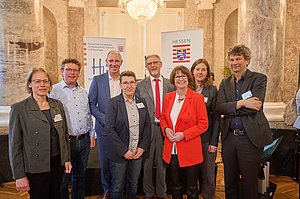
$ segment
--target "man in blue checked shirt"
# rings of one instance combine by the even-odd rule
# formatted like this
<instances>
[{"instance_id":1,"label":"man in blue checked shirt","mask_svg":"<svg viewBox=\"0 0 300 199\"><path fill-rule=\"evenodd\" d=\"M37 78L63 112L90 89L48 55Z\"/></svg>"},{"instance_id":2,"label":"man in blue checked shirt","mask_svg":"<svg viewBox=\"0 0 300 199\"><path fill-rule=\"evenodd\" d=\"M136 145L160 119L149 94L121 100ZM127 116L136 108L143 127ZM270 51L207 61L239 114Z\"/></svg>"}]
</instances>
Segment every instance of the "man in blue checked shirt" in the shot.
<instances>
[{"instance_id":1,"label":"man in blue checked shirt","mask_svg":"<svg viewBox=\"0 0 300 199\"><path fill-rule=\"evenodd\" d=\"M72 199L83 199L85 194L85 176L90 148L95 146L95 132L93 128L93 124L88 101L88 96L86 90L77 83L80 73L81 65L79 61L75 59L64 59L61 65L62 81L54 85L49 97L51 97L59 100L63 103L67 119L70 140L71 158L71 162L73 166L71 174L64 174L61 190L62 198L69 198L68 185L71 176L72 194Z\"/></svg>"}]
</instances>

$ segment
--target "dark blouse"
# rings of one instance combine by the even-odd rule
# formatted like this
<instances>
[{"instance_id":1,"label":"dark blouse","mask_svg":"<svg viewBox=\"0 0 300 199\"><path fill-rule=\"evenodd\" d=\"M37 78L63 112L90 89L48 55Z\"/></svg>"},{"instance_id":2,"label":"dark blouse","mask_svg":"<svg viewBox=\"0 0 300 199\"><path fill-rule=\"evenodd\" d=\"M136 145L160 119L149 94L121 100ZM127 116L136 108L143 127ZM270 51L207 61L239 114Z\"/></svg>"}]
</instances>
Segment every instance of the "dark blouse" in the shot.
<instances>
[{"instance_id":1,"label":"dark blouse","mask_svg":"<svg viewBox=\"0 0 300 199\"><path fill-rule=\"evenodd\" d=\"M55 156L59 155L60 151L59 138L58 133L54 125L51 115L50 109L46 109L48 110L42 110L43 113L46 117L50 124L50 155L51 157L55 157Z\"/></svg>"}]
</instances>

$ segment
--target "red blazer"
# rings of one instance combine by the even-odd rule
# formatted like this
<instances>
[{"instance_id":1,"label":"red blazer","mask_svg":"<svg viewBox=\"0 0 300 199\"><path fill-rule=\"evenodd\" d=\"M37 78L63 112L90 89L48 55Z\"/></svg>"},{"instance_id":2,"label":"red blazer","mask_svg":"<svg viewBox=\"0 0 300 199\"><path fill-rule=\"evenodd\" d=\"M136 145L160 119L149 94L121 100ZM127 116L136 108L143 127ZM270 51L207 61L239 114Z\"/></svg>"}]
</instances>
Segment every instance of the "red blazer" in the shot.
<instances>
[{"instance_id":1,"label":"red blazer","mask_svg":"<svg viewBox=\"0 0 300 199\"><path fill-rule=\"evenodd\" d=\"M175 132L183 132L185 137L180 141L176 143L177 153L180 167L192 166L203 162L202 147L201 139L200 134L204 133L208 128L208 118L203 95L199 94L195 92L190 89L188 89L182 108L177 119L175 128ZM162 113L160 121L162 132L165 137L164 142L163 157L164 161L168 163L170 162L173 143L167 137L164 131L166 127L173 129L172 121L170 115L174 102L176 94L176 91L169 93L165 95L162 109Z\"/></svg>"}]
</instances>

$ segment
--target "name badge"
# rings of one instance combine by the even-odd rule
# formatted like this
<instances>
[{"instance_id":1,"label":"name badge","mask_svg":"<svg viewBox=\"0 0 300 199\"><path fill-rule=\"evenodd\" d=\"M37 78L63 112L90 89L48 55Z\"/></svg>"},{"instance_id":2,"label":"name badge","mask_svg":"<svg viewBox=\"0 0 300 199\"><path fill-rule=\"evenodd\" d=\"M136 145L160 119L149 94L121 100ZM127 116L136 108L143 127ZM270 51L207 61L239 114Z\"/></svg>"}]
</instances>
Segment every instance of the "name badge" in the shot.
<instances>
[{"instance_id":1,"label":"name badge","mask_svg":"<svg viewBox=\"0 0 300 199\"><path fill-rule=\"evenodd\" d=\"M145 108L144 104L142 103L137 103L136 105L138 109Z\"/></svg>"},{"instance_id":2,"label":"name badge","mask_svg":"<svg viewBox=\"0 0 300 199\"><path fill-rule=\"evenodd\" d=\"M208 101L208 97L204 97L204 102L207 103Z\"/></svg>"},{"instance_id":3,"label":"name badge","mask_svg":"<svg viewBox=\"0 0 300 199\"><path fill-rule=\"evenodd\" d=\"M58 122L63 120L61 114L56 114L54 118L54 122Z\"/></svg>"},{"instance_id":4,"label":"name badge","mask_svg":"<svg viewBox=\"0 0 300 199\"><path fill-rule=\"evenodd\" d=\"M250 90L246 92L241 95L242 97L242 99L247 99L251 97L252 97L252 92Z\"/></svg>"}]
</instances>

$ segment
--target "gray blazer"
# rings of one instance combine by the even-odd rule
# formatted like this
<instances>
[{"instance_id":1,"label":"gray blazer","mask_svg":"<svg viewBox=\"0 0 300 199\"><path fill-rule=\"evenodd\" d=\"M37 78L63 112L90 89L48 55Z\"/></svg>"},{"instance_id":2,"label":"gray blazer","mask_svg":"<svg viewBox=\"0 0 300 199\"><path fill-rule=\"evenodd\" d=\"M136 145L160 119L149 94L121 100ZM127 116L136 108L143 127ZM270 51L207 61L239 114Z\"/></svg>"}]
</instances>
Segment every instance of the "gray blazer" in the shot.
<instances>
[{"instance_id":1,"label":"gray blazer","mask_svg":"<svg viewBox=\"0 0 300 199\"><path fill-rule=\"evenodd\" d=\"M219 114L224 115L223 125L221 138L224 140L226 139L229 129L230 124L232 117L236 116L240 116L242 120L245 129L250 140L255 147L261 148L271 143L273 139L272 137L272 133L270 129L268 121L265 116L262 107L259 111L244 107L236 110L236 105L237 101L235 97L235 84L234 75L222 80L219 90L217 101L217 110ZM266 75L255 72L251 72L248 68L245 74L244 81L241 89L241 93L244 93L248 91L251 91L253 97L258 97L260 101L264 102L266 90L267 83L267 79Z\"/></svg>"},{"instance_id":2,"label":"gray blazer","mask_svg":"<svg viewBox=\"0 0 300 199\"><path fill-rule=\"evenodd\" d=\"M153 94L150 77L148 77L138 82L136 92L137 95L145 99L148 109L149 114L151 119L152 125L155 121L155 100ZM163 78L163 96L167 93L176 90L175 86L171 84L169 80L165 78ZM152 128L151 137L152 139L154 131L153 133L154 128ZM162 99L161 99L162 101L164 100Z\"/></svg>"},{"instance_id":3,"label":"gray blazer","mask_svg":"<svg viewBox=\"0 0 300 199\"><path fill-rule=\"evenodd\" d=\"M14 179L19 179L25 177L25 173L35 173L50 172L50 125L46 117L40 110L36 102L32 96L31 96L26 99L11 106L9 125L9 153L10 163ZM62 166L66 162L70 161L70 151L68 131L65 113L61 102L52 98L48 98L52 119L53 117L54 124L59 136L61 162Z\"/></svg>"}]
</instances>

